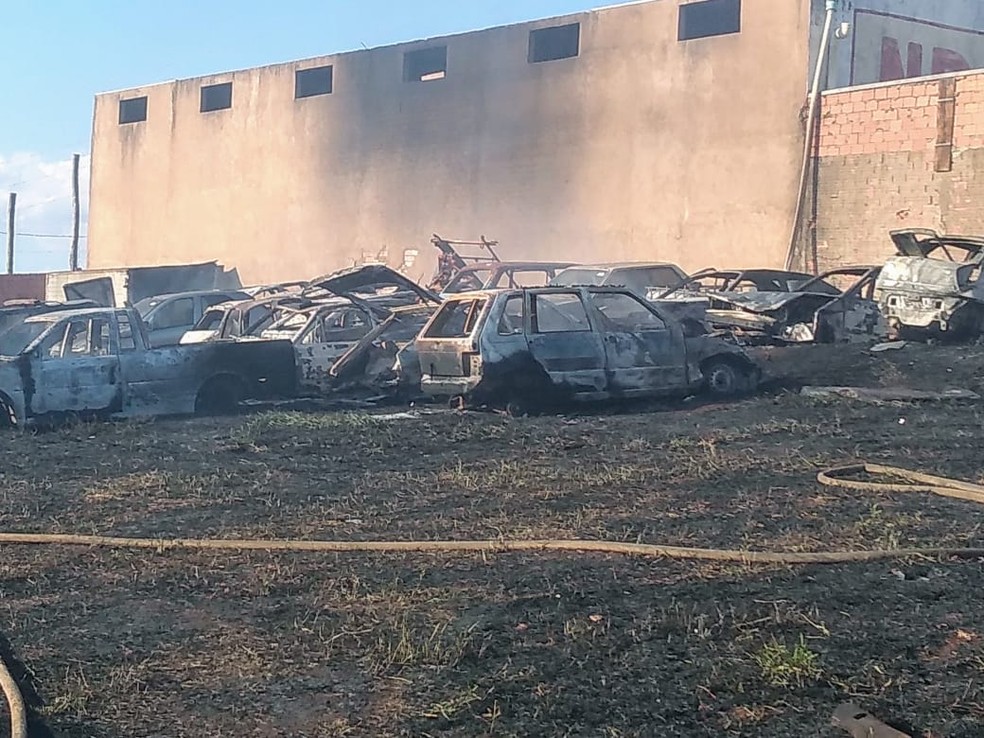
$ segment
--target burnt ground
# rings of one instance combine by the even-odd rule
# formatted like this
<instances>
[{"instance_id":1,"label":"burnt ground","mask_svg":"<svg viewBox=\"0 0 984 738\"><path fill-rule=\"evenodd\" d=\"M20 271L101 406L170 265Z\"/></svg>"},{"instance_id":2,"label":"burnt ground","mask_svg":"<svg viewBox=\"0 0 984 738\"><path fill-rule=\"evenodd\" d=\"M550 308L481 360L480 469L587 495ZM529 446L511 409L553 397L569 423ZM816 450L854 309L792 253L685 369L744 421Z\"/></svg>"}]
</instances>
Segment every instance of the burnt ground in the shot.
<instances>
[{"instance_id":1,"label":"burnt ground","mask_svg":"<svg viewBox=\"0 0 984 738\"><path fill-rule=\"evenodd\" d=\"M0 627L41 698L43 718L56 736L107 738L157 736L836 736L829 715L841 701L852 699L923 738L984 736L984 622L981 563L925 559L843 566L746 566L581 554L383 555L149 552L5 546L0 567ZM814 482L819 468L864 459L982 482L984 403L866 405L844 400L821 402L779 390L733 404L604 409L532 419L444 412L394 420L353 413L268 413L228 419L85 425L38 435L2 435L2 530L173 537L254 536L338 539L599 538L696 546L798 551L984 545L981 508L970 503L918 495L876 495L827 489ZM773 353L767 368L795 383L984 389L984 348L912 346L874 358L855 348L799 348Z\"/></svg>"}]
</instances>

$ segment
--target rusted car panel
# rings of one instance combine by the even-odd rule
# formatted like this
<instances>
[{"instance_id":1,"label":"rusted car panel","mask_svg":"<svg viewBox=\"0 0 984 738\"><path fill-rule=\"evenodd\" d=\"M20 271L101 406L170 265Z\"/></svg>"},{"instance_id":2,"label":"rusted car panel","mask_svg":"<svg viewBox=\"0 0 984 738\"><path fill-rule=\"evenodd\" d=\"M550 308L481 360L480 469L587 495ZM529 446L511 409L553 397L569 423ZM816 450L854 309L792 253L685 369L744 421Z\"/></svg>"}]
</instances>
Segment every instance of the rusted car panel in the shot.
<instances>
[{"instance_id":1,"label":"rusted car panel","mask_svg":"<svg viewBox=\"0 0 984 738\"><path fill-rule=\"evenodd\" d=\"M730 342L710 336L687 338L680 323L627 288L575 287L465 293L448 299L427 324L416 342L422 376L422 390L433 396L461 396L476 404L550 404L558 402L687 393L706 385L714 373L724 394L742 390L757 382L758 370L740 347Z\"/></svg>"},{"instance_id":2,"label":"rusted car panel","mask_svg":"<svg viewBox=\"0 0 984 738\"><path fill-rule=\"evenodd\" d=\"M908 229L890 233L898 253L885 263L876 285L879 302L893 332L912 336L942 334L960 338L974 338L984 331L984 282L980 279L984 253L984 238L961 236L939 235L932 231L920 229Z\"/></svg>"},{"instance_id":3,"label":"rusted car panel","mask_svg":"<svg viewBox=\"0 0 984 738\"><path fill-rule=\"evenodd\" d=\"M296 387L293 350L289 343L219 344L148 349L146 330L135 310L89 309L33 316L0 335L0 422L6 417L21 425L67 415L103 417L180 414L233 405L242 399L294 396Z\"/></svg>"},{"instance_id":4,"label":"rusted car panel","mask_svg":"<svg viewBox=\"0 0 984 738\"><path fill-rule=\"evenodd\" d=\"M831 270L802 285L795 292L767 292L717 293L710 296L710 306L705 313L706 320L713 328L731 331L746 343L830 343L863 342L884 338L887 334L887 324L874 297L875 284L880 267L858 266ZM833 283L843 283L843 289L832 289Z\"/></svg>"}]
</instances>

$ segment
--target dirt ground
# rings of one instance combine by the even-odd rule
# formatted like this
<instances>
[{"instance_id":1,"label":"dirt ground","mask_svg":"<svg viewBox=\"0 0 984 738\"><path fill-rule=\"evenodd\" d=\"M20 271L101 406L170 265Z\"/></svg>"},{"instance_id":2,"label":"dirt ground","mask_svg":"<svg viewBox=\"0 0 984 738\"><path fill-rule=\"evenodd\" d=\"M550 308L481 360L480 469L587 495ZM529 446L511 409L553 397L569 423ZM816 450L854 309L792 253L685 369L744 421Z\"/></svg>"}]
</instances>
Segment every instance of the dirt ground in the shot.
<instances>
[{"instance_id":1,"label":"dirt ground","mask_svg":"<svg viewBox=\"0 0 984 738\"><path fill-rule=\"evenodd\" d=\"M838 703L852 699L921 738L984 736L984 618L981 562L925 559L842 566L747 566L582 554L338 555L105 550L5 546L0 571L0 650L23 665L22 684L53 735L80 738L163 736L662 736L837 736L829 717ZM593 408L567 415L523 419L435 411L394 419L362 413L266 412L230 419L84 425L35 436L13 433L0 436L0 526L3 530L96 533L124 536L336 539L597 538L690 546L793 551L984 545L981 509L971 503L916 495L875 495L822 488L814 477L825 466L867 460L984 482L984 403L871 404L804 399L794 389L804 383L984 391L984 348L914 346L873 357L858 349L808 347L768 352L766 368L784 381L769 393L732 404Z\"/></svg>"}]
</instances>

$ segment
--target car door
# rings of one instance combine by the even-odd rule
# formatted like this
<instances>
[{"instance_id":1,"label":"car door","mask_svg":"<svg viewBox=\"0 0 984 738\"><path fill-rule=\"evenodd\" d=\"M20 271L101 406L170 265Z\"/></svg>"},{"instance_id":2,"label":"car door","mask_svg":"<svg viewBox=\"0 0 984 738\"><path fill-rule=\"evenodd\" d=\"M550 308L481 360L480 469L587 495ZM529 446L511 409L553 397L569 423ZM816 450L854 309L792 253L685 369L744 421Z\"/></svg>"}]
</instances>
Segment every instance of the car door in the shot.
<instances>
[{"instance_id":1,"label":"car door","mask_svg":"<svg viewBox=\"0 0 984 738\"><path fill-rule=\"evenodd\" d=\"M603 395L607 388L605 351L601 337L592 324L580 290L558 290L545 291L533 290L526 293L526 313L528 344L533 358L545 369L553 384L575 394L588 397Z\"/></svg>"},{"instance_id":2,"label":"car door","mask_svg":"<svg viewBox=\"0 0 984 738\"><path fill-rule=\"evenodd\" d=\"M64 321L61 328L48 336L40 346L37 359L36 394L33 406L36 414L71 412L77 413L96 412L119 412L122 397L119 360L116 350L114 330L108 315L74 317Z\"/></svg>"},{"instance_id":3,"label":"car door","mask_svg":"<svg viewBox=\"0 0 984 738\"><path fill-rule=\"evenodd\" d=\"M598 327L604 346L608 388L611 395L629 395L658 394L685 387L687 383L686 351L682 332L677 323L663 318L656 309L635 295L623 291L587 290L588 300L595 313Z\"/></svg>"},{"instance_id":4,"label":"car door","mask_svg":"<svg viewBox=\"0 0 984 738\"><path fill-rule=\"evenodd\" d=\"M888 324L875 298L876 283L879 270L873 269L861 276L855 284L838 297L816 311L813 329L814 340L819 343L830 343L864 341L874 338L885 338L888 333Z\"/></svg>"}]
</instances>

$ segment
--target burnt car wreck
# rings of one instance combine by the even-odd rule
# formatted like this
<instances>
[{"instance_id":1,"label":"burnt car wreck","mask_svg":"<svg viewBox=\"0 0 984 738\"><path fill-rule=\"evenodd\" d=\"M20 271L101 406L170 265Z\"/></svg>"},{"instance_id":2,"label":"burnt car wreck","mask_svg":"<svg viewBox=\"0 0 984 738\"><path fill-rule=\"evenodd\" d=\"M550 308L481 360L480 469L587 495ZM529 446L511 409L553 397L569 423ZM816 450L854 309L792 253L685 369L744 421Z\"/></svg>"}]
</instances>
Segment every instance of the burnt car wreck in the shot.
<instances>
[{"instance_id":1,"label":"burnt car wreck","mask_svg":"<svg viewBox=\"0 0 984 738\"><path fill-rule=\"evenodd\" d=\"M706 335L688 337L679 321L625 288L581 287L576 288L541 288L466 293L449 298L430 320L415 343L422 373L421 388L429 396L457 398L465 405L503 407L513 412L524 412L575 401L682 395L705 391L717 396L733 396L756 388L761 372L738 345L720 338Z\"/></svg>"},{"instance_id":2,"label":"burnt car wreck","mask_svg":"<svg viewBox=\"0 0 984 738\"><path fill-rule=\"evenodd\" d=\"M956 340L978 338L984 331L984 285L981 281L981 269L984 262L984 238L964 236L939 235L932 230L910 229L894 231L890 234L898 254L888 260L879 276L876 287L879 301L894 336L907 338L948 337Z\"/></svg>"},{"instance_id":3,"label":"burnt car wreck","mask_svg":"<svg viewBox=\"0 0 984 738\"><path fill-rule=\"evenodd\" d=\"M219 413L235 410L242 400L290 397L296 393L293 349L289 343L272 341L249 344L221 343L150 348L147 332L135 309L91 308L33 315L0 334L0 425L28 426L72 418L97 418Z\"/></svg>"},{"instance_id":4,"label":"burnt car wreck","mask_svg":"<svg viewBox=\"0 0 984 738\"><path fill-rule=\"evenodd\" d=\"M729 331L744 344L755 345L800 343L841 343L879 339L887 335L887 326L875 298L875 285L879 267L857 266L832 270L815 277L800 273L774 270L712 271L701 272L656 297L655 301L678 313L689 302L698 304L702 310L702 319L711 329Z\"/></svg>"}]
</instances>

